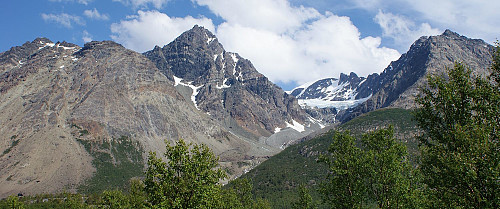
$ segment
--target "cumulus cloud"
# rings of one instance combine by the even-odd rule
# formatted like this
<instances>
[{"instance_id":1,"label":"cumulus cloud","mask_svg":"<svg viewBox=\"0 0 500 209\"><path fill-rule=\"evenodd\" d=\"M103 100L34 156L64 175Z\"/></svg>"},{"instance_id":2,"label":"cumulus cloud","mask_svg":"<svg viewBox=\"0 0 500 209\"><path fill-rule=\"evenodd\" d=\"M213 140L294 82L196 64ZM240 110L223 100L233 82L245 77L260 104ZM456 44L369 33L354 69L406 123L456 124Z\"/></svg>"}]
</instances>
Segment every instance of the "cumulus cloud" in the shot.
<instances>
[{"instance_id":1,"label":"cumulus cloud","mask_svg":"<svg viewBox=\"0 0 500 209\"><path fill-rule=\"evenodd\" d=\"M500 11L500 1L465 0L445 0L435 1L427 0L415 1L405 0L409 5L421 14L427 20L441 27L449 28L469 37L483 38L492 43L497 38L499 38L500 24L500 17L498 11Z\"/></svg>"},{"instance_id":2,"label":"cumulus cloud","mask_svg":"<svg viewBox=\"0 0 500 209\"><path fill-rule=\"evenodd\" d=\"M89 31L84 30L83 32L82 41L83 39L84 43L91 42L93 39L90 33L87 32Z\"/></svg>"},{"instance_id":3,"label":"cumulus cloud","mask_svg":"<svg viewBox=\"0 0 500 209\"><path fill-rule=\"evenodd\" d=\"M384 11L388 11L397 16L402 16L411 17L420 23L428 22L429 26L444 29L450 29L468 37L481 38L491 43L497 38L499 38L498 32L500 31L500 17L498 11L500 11L500 1L468 0L421 0L417 1L411 0L386 0L382 1L378 0L372 1L368 6L364 4L369 0L354 0L358 7L375 12L379 9L383 9ZM405 10L404 14L399 13L402 7Z\"/></svg>"},{"instance_id":4,"label":"cumulus cloud","mask_svg":"<svg viewBox=\"0 0 500 209\"><path fill-rule=\"evenodd\" d=\"M78 25L85 25L85 22L81 17L67 14L68 13L54 14L48 14L42 13L41 16L44 21L49 22L54 22L59 24L67 28L72 28L72 24L74 23Z\"/></svg>"},{"instance_id":5,"label":"cumulus cloud","mask_svg":"<svg viewBox=\"0 0 500 209\"><path fill-rule=\"evenodd\" d=\"M85 10L83 14L89 18L91 19L102 20L109 20L109 15L105 14L101 14L95 7L93 10Z\"/></svg>"},{"instance_id":6,"label":"cumulus cloud","mask_svg":"<svg viewBox=\"0 0 500 209\"><path fill-rule=\"evenodd\" d=\"M380 72L392 61L397 59L401 55L395 50L381 46L381 37L363 37L348 17L338 16L329 12L322 14L315 9L301 6L295 7L285 0L257 0L253 1L237 0L232 1L220 0L192 0L200 5L206 6L224 21L216 27L209 18L194 18L189 16L182 18L174 18L157 11L139 11L138 15L111 25L113 39L134 50L141 52L152 49L156 44L161 46L170 42L183 32L193 27L194 24L202 25L217 35L218 39L224 46L227 51L236 52L245 58L250 59L259 72L270 78L273 82L292 83L303 83L326 77L337 77L342 73L356 72L359 76L365 76L371 73Z\"/></svg>"},{"instance_id":7,"label":"cumulus cloud","mask_svg":"<svg viewBox=\"0 0 500 209\"><path fill-rule=\"evenodd\" d=\"M294 30L302 26L302 23L310 19L322 16L314 8L296 7L292 7L287 0L255 0L251 1L245 0L234 0L230 1L218 0L195 0L196 3L203 6L208 6L210 10L230 24L237 24L246 27L265 30L280 33L286 32L290 30Z\"/></svg>"},{"instance_id":8,"label":"cumulus cloud","mask_svg":"<svg viewBox=\"0 0 500 209\"><path fill-rule=\"evenodd\" d=\"M196 24L204 27L211 31L215 31L215 27L211 20L204 17L196 18L189 16L182 18L170 17L163 13L156 11L138 11L138 15L134 16L130 16L128 20L123 20L118 23L114 23L111 25L112 39L122 44L126 47L137 51L142 52L153 49L155 45L163 46L172 41L183 32L190 29Z\"/></svg>"},{"instance_id":9,"label":"cumulus cloud","mask_svg":"<svg viewBox=\"0 0 500 209\"><path fill-rule=\"evenodd\" d=\"M303 83L326 77L337 77L342 73L356 72L359 76L365 76L371 73L380 72L393 60L397 59L401 55L395 50L380 46L380 38L369 37L361 38L358 30L347 17L341 17L331 14L326 15L318 19L289 35L273 33L269 31L225 23L218 27L217 32L219 39L227 50L237 52L244 57L250 59L259 71L268 77L273 81L286 83L291 82Z\"/></svg>"},{"instance_id":10,"label":"cumulus cloud","mask_svg":"<svg viewBox=\"0 0 500 209\"><path fill-rule=\"evenodd\" d=\"M195 0L198 4L206 6L214 13L226 21L218 26L216 35L227 50L237 52L244 57L250 59L259 71L275 82L281 82L285 83L292 82L302 83L328 76L338 77L340 73L356 72L358 75L365 76L371 73L380 72L393 60L397 59L401 55L395 50L379 46L382 40L377 37L367 37L361 38L361 34L348 17L342 17L329 13L321 14L313 8L299 7L293 7L285 0L265 0L251 1L237 0L233 1L215 0Z\"/></svg>"},{"instance_id":11,"label":"cumulus cloud","mask_svg":"<svg viewBox=\"0 0 500 209\"><path fill-rule=\"evenodd\" d=\"M169 0L114 0L112 1L124 3L124 5L131 6L135 8L143 7L147 7L150 3L151 4L157 9L159 9L166 5Z\"/></svg>"},{"instance_id":12,"label":"cumulus cloud","mask_svg":"<svg viewBox=\"0 0 500 209\"><path fill-rule=\"evenodd\" d=\"M441 33L441 30L433 28L427 23L422 23L419 25L403 16L397 15L390 13L384 13L380 9L378 13L373 20L378 24L379 24L383 31L383 36L391 38L395 41L396 45L401 46L402 51L407 51L410 45L421 36L437 35Z\"/></svg>"}]
</instances>

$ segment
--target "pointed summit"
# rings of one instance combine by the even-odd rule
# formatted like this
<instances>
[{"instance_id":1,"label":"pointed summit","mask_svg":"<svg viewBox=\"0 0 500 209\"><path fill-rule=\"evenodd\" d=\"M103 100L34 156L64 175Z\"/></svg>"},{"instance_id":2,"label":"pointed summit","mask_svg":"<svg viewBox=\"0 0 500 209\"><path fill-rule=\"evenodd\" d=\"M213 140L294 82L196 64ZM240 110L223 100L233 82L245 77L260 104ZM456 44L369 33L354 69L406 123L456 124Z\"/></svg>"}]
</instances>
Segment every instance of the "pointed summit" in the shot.
<instances>
[{"instance_id":1,"label":"pointed summit","mask_svg":"<svg viewBox=\"0 0 500 209\"><path fill-rule=\"evenodd\" d=\"M226 52L215 36L208 30L196 24L193 28L183 33L173 41L161 49L156 48L143 54L154 62L160 71L176 84L176 88L181 89L186 100L193 102L195 107L221 122L235 133L250 138L258 139L263 136L267 137L291 124L299 123L303 124L307 123L307 118L294 97L287 94L263 75L257 71L250 61L241 57L236 53ZM272 144L279 148L283 143Z\"/></svg>"},{"instance_id":2,"label":"pointed summit","mask_svg":"<svg viewBox=\"0 0 500 209\"><path fill-rule=\"evenodd\" d=\"M461 37L458 33L454 32L449 29L446 29L442 34L442 36L453 37Z\"/></svg>"},{"instance_id":3,"label":"pointed summit","mask_svg":"<svg viewBox=\"0 0 500 209\"><path fill-rule=\"evenodd\" d=\"M206 29L202 26L195 25L193 28L183 33L172 42L179 42L185 44L200 46L204 46L214 48L212 47L218 48L222 48L215 35L207 29Z\"/></svg>"}]
</instances>

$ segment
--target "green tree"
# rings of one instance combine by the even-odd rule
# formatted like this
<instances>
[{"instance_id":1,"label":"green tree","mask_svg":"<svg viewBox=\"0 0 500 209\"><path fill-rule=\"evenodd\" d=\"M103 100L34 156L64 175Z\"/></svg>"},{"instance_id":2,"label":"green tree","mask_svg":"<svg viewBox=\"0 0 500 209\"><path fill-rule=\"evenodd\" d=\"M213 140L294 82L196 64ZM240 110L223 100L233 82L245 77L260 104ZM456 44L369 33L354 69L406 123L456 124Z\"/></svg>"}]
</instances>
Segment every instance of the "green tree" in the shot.
<instances>
[{"instance_id":1,"label":"green tree","mask_svg":"<svg viewBox=\"0 0 500 209\"><path fill-rule=\"evenodd\" d=\"M313 209L317 208L313 202L312 197L310 194L308 189L303 185L302 185L300 186L299 187L299 197L296 202L295 201L292 205L292 208L297 209Z\"/></svg>"},{"instance_id":2,"label":"green tree","mask_svg":"<svg viewBox=\"0 0 500 209\"><path fill-rule=\"evenodd\" d=\"M24 209L25 207L24 203L18 199L20 198L12 195L7 198L7 207L13 209Z\"/></svg>"},{"instance_id":3,"label":"green tree","mask_svg":"<svg viewBox=\"0 0 500 209\"><path fill-rule=\"evenodd\" d=\"M458 63L452 68L447 70L447 75L437 75L428 77L428 85L420 89L421 93L416 101L421 107L414 113L419 126L424 132L420 138L422 155L422 161L421 170L425 177L424 181L428 186L434 203L433 207L447 207L454 208L458 207L473 208L500 208L500 179L499 175L500 149L498 142L499 138L500 118L499 54L498 47L493 60L492 73L488 79L472 75L471 70Z\"/></svg>"},{"instance_id":4,"label":"green tree","mask_svg":"<svg viewBox=\"0 0 500 209\"><path fill-rule=\"evenodd\" d=\"M249 179L245 178L240 178L233 180L229 186L228 187L234 191L239 201L243 207L247 207L248 208L253 204L252 191L252 185Z\"/></svg>"},{"instance_id":5,"label":"green tree","mask_svg":"<svg viewBox=\"0 0 500 209\"><path fill-rule=\"evenodd\" d=\"M86 208L86 205L83 200L83 196L80 194L74 194L66 192L63 193L64 199L64 203L63 201L62 206L63 208L74 209L79 209Z\"/></svg>"},{"instance_id":6,"label":"green tree","mask_svg":"<svg viewBox=\"0 0 500 209\"><path fill-rule=\"evenodd\" d=\"M125 195L119 190L107 190L102 192L101 197L101 201L99 205L100 207L107 208L122 209L131 208L131 206L128 197Z\"/></svg>"},{"instance_id":7,"label":"green tree","mask_svg":"<svg viewBox=\"0 0 500 209\"><path fill-rule=\"evenodd\" d=\"M396 140L393 136L393 129L391 125L389 128L377 130L363 135L361 140L357 146L356 141L348 132L338 132L334 133L333 141L328 150L329 154L320 156L320 161L328 164L330 173L327 178L327 182L321 186L320 192L323 194L323 199L334 208L357 208L372 207L376 204L378 208L417 208L421 207L421 202L425 199L422 192L422 186L419 182L418 174L418 170L414 168L408 160L408 155L406 146Z\"/></svg>"},{"instance_id":8,"label":"green tree","mask_svg":"<svg viewBox=\"0 0 500 209\"><path fill-rule=\"evenodd\" d=\"M260 198L256 198L256 199L253 203L251 208L254 209L270 209L271 207L269 201L268 201L265 199Z\"/></svg>"},{"instance_id":9,"label":"green tree","mask_svg":"<svg viewBox=\"0 0 500 209\"><path fill-rule=\"evenodd\" d=\"M143 182L140 179L136 178L132 178L129 182L130 182L130 186L129 191L128 198L130 202L131 208L139 209L142 208L147 208L147 196L145 192L145 186Z\"/></svg>"},{"instance_id":10,"label":"green tree","mask_svg":"<svg viewBox=\"0 0 500 209\"><path fill-rule=\"evenodd\" d=\"M151 152L149 156L148 165L145 181L145 190L148 195L148 199L153 208L197 208L199 207L208 208L220 207L221 201L219 180L223 179L226 175L222 169L218 168L218 157L215 156L206 145L188 144L182 139L176 142L174 146L166 145L165 157L167 158L167 163L160 158L156 157L156 153Z\"/></svg>"},{"instance_id":11,"label":"green tree","mask_svg":"<svg viewBox=\"0 0 500 209\"><path fill-rule=\"evenodd\" d=\"M327 180L327 182L321 185L320 192L323 196L323 200L334 208L355 208L360 206L365 200L366 188L363 179L365 174L364 169L361 149L356 146L354 137L353 137L347 132L334 132L333 140L328 149L329 155L320 155L320 162L326 163L329 167L329 174Z\"/></svg>"},{"instance_id":12,"label":"green tree","mask_svg":"<svg viewBox=\"0 0 500 209\"><path fill-rule=\"evenodd\" d=\"M219 208L230 209L239 209L244 208L244 207L240 201L240 199L237 195L234 189L230 188L224 188L221 190L222 202L222 206Z\"/></svg>"}]
</instances>

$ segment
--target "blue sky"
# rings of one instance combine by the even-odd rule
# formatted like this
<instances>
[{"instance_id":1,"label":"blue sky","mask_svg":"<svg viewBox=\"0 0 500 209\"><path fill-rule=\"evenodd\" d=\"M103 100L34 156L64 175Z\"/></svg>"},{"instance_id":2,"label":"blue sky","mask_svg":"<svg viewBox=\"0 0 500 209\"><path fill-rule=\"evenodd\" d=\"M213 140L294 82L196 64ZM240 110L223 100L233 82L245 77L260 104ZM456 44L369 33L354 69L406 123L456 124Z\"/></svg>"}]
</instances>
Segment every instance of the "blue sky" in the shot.
<instances>
[{"instance_id":1,"label":"blue sky","mask_svg":"<svg viewBox=\"0 0 500 209\"><path fill-rule=\"evenodd\" d=\"M436 35L448 29L472 38L480 38L492 44L500 35L500 1L470 0L319 0L136 0L5 0L0 9L0 23L3 29L0 35L0 51L5 51L14 46L21 45L38 37L46 37L54 41L68 41L82 46L86 42L93 40L113 40L132 50L143 52L151 49L156 45L163 46L195 24L201 25L213 32L228 51L237 52L243 57L251 60L257 69L286 90L303 83L326 77L338 77L341 72L348 73L352 71L363 77L374 72L381 72L391 61L396 59L410 47L411 43L421 36Z\"/></svg>"}]
</instances>

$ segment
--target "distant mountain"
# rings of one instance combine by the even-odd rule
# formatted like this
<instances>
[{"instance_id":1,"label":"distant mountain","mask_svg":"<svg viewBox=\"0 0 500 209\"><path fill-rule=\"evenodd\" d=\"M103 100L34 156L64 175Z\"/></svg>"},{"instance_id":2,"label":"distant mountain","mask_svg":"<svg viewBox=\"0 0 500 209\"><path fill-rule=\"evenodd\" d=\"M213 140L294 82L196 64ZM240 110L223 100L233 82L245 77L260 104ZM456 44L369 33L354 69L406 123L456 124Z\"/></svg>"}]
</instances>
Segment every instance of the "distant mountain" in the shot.
<instances>
[{"instance_id":1,"label":"distant mountain","mask_svg":"<svg viewBox=\"0 0 500 209\"><path fill-rule=\"evenodd\" d=\"M398 60L391 62L387 68L380 74L376 73L370 75L366 78L360 77L353 73L349 75L341 74L340 79L332 78L322 79L296 88L289 93L297 97L301 106L306 107L306 111L317 119L327 119L327 122L345 122L363 113L386 107L411 108L415 107L414 99L418 93L418 87L424 84L428 75L438 73L443 73L447 67L453 67L454 62L461 62L475 71L475 73L485 75L490 67L493 46L479 39L469 39L447 29L443 34L438 36L422 37L411 46L408 52L402 55ZM337 111L335 116L320 114L324 112L331 113L331 107Z\"/></svg>"},{"instance_id":2,"label":"distant mountain","mask_svg":"<svg viewBox=\"0 0 500 209\"><path fill-rule=\"evenodd\" d=\"M471 68L477 75L484 75L488 74L492 60L493 46L479 39L469 39L447 29L443 34L437 36L423 37L414 42L407 53L403 54L398 60L391 62L389 66L380 74L375 74L369 75L364 83L360 86L358 91L360 95L373 94L368 100L357 106L340 113L336 118L341 121L347 121L363 113L386 107L393 107L409 109L416 106L414 101L418 93L418 88L425 84L428 75L444 73L446 68L452 68L455 62L460 62Z\"/></svg>"},{"instance_id":3,"label":"distant mountain","mask_svg":"<svg viewBox=\"0 0 500 209\"><path fill-rule=\"evenodd\" d=\"M304 107L307 106L312 107L323 108L327 107L334 108L338 110L343 110L357 105L367 100L372 94L366 95L366 91L364 95L358 95L358 90L367 78L362 77L358 77L355 73L351 72L350 75L340 73L340 79L332 78L321 79L298 87L288 92L299 100L299 104Z\"/></svg>"}]
</instances>

